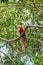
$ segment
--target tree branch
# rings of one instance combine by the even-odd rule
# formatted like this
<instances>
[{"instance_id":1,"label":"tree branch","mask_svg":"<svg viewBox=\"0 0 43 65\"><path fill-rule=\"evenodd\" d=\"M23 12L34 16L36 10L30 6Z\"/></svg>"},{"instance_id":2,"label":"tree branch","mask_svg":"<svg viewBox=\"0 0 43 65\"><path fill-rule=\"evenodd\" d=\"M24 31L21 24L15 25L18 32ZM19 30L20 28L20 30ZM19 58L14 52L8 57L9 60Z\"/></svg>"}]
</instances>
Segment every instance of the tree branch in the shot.
<instances>
[{"instance_id":1,"label":"tree branch","mask_svg":"<svg viewBox=\"0 0 43 65\"><path fill-rule=\"evenodd\" d=\"M14 61L6 54L2 51L0 51L2 53L9 58L13 65L15 65Z\"/></svg>"},{"instance_id":2,"label":"tree branch","mask_svg":"<svg viewBox=\"0 0 43 65\"><path fill-rule=\"evenodd\" d=\"M31 38L31 40L35 40L40 43L43 43L43 41L39 41L41 40L35 38Z\"/></svg>"},{"instance_id":3,"label":"tree branch","mask_svg":"<svg viewBox=\"0 0 43 65\"><path fill-rule=\"evenodd\" d=\"M38 5L37 7L34 1L35 0L31 0L34 7L39 14L40 12L40 14L43 18L43 13L38 7Z\"/></svg>"},{"instance_id":4,"label":"tree branch","mask_svg":"<svg viewBox=\"0 0 43 65\"><path fill-rule=\"evenodd\" d=\"M0 53L0 57L1 59L0 64L3 65L4 65L3 60L1 55L1 51Z\"/></svg>"},{"instance_id":5,"label":"tree branch","mask_svg":"<svg viewBox=\"0 0 43 65\"><path fill-rule=\"evenodd\" d=\"M26 26L26 27L22 34L18 37L17 38L8 40L9 39L5 39L1 37L0 36L0 40L8 42L16 41L20 39L25 31L30 27L41 28L43 29L43 26L36 25L38 26L34 25L30 25Z\"/></svg>"},{"instance_id":6,"label":"tree branch","mask_svg":"<svg viewBox=\"0 0 43 65\"><path fill-rule=\"evenodd\" d=\"M7 5L0 5L0 7L8 7L11 6L9 7L14 6L24 6L24 4L9 4ZM35 2L36 5L37 4L43 4L43 2ZM28 2L27 5L29 4L33 4L34 2Z\"/></svg>"}]
</instances>

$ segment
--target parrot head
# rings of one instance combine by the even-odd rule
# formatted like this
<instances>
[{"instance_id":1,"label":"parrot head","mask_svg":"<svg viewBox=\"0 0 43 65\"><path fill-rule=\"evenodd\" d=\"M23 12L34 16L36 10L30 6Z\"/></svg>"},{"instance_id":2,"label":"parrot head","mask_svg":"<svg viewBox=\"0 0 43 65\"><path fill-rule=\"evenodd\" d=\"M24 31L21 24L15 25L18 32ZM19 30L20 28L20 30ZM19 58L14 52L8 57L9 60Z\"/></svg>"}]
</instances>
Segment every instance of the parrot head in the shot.
<instances>
[{"instance_id":1,"label":"parrot head","mask_svg":"<svg viewBox=\"0 0 43 65\"><path fill-rule=\"evenodd\" d=\"M23 31L23 26L21 24L19 27L19 32L22 33Z\"/></svg>"},{"instance_id":2,"label":"parrot head","mask_svg":"<svg viewBox=\"0 0 43 65\"><path fill-rule=\"evenodd\" d=\"M19 25L20 30L22 27L23 29L22 25Z\"/></svg>"}]
</instances>

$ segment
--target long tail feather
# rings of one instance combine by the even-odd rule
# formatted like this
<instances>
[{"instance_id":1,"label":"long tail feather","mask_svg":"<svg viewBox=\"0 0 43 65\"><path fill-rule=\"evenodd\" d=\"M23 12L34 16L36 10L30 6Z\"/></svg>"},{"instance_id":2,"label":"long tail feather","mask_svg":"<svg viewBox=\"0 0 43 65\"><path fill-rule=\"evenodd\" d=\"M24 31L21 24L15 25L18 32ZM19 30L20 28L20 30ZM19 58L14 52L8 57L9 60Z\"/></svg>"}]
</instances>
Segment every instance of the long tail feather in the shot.
<instances>
[{"instance_id":1,"label":"long tail feather","mask_svg":"<svg viewBox=\"0 0 43 65\"><path fill-rule=\"evenodd\" d=\"M26 51L26 41L24 41L23 45L23 49L25 53Z\"/></svg>"}]
</instances>

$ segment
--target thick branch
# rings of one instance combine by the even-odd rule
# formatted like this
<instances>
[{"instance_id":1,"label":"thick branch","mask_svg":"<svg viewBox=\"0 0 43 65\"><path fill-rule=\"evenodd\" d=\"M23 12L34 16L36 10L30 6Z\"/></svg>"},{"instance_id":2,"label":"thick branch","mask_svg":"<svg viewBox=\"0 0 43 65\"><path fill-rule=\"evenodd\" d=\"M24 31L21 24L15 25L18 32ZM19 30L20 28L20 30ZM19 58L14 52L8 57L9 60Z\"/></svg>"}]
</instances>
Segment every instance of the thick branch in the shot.
<instances>
[{"instance_id":1,"label":"thick branch","mask_svg":"<svg viewBox=\"0 0 43 65\"><path fill-rule=\"evenodd\" d=\"M14 61L6 54L2 51L0 51L2 53L9 58L13 65L15 65Z\"/></svg>"},{"instance_id":2,"label":"thick branch","mask_svg":"<svg viewBox=\"0 0 43 65\"><path fill-rule=\"evenodd\" d=\"M38 26L34 25L30 25L26 26L26 27L22 34L18 37L17 38L8 40L9 39L5 39L1 37L0 36L0 40L8 42L16 41L20 39L25 31L30 27L41 28L43 29L43 26L36 25Z\"/></svg>"}]
</instances>

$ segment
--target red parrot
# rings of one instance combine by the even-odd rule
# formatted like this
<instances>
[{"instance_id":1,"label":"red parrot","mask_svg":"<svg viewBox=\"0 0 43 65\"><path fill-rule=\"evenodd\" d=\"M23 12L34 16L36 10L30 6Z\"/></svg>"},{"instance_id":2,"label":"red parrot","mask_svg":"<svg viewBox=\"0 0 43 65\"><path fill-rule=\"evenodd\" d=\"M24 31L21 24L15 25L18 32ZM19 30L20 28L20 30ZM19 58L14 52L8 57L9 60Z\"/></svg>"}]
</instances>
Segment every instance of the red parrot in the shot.
<instances>
[{"instance_id":1,"label":"red parrot","mask_svg":"<svg viewBox=\"0 0 43 65\"><path fill-rule=\"evenodd\" d=\"M25 53L26 50L26 36L25 31L23 34L24 29L22 25L19 26L19 31L21 35L23 33L22 37L23 39L23 49Z\"/></svg>"}]
</instances>

